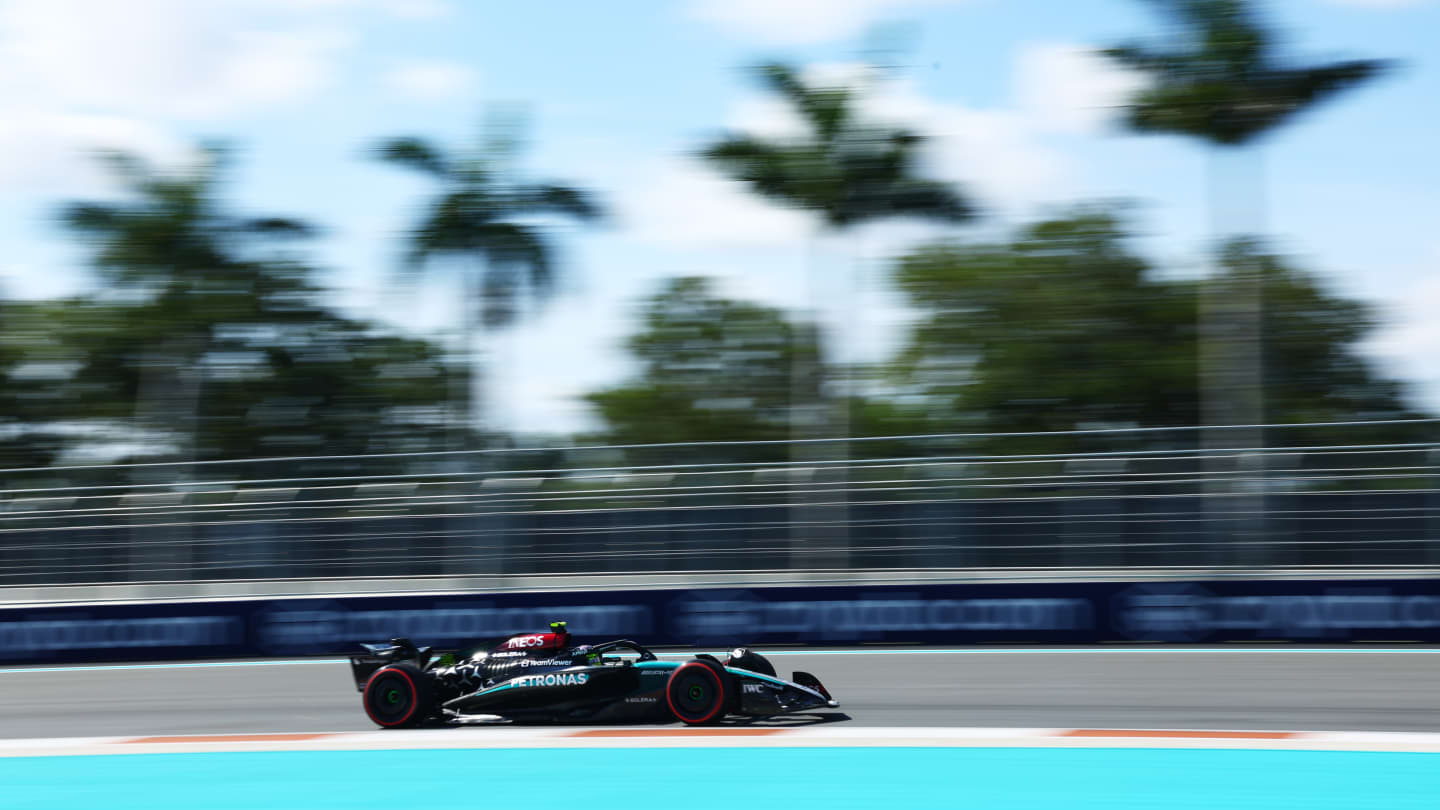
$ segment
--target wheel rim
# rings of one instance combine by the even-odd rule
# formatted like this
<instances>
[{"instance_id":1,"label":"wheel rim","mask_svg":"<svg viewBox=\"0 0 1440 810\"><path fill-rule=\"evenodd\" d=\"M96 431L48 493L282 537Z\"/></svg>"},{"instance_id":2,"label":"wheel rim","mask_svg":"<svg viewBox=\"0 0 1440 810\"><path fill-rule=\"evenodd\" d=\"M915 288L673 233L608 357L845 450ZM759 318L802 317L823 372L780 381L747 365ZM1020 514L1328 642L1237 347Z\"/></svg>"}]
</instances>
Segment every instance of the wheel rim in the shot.
<instances>
[{"instance_id":1,"label":"wheel rim","mask_svg":"<svg viewBox=\"0 0 1440 810\"><path fill-rule=\"evenodd\" d=\"M691 666L677 671L670 689L672 708L681 719L692 721L702 721L710 719L716 713L721 696L720 685L716 676L711 670L702 666Z\"/></svg>"},{"instance_id":2,"label":"wheel rim","mask_svg":"<svg viewBox=\"0 0 1440 810\"><path fill-rule=\"evenodd\" d=\"M403 673L382 671L375 676L367 695L367 706L373 719L381 725L399 724L405 722L414 711L415 697L412 684Z\"/></svg>"}]
</instances>

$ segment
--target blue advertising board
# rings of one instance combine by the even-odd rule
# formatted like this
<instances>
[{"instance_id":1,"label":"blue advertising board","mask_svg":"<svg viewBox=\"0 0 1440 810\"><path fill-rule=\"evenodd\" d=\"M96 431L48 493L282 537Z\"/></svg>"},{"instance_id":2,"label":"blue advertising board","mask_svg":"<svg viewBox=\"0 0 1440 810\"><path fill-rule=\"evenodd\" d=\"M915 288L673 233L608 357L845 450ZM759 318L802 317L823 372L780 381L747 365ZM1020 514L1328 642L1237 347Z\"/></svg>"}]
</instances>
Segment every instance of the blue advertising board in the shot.
<instances>
[{"instance_id":1,"label":"blue advertising board","mask_svg":"<svg viewBox=\"0 0 1440 810\"><path fill-rule=\"evenodd\" d=\"M1196 643L1280 640L1316 642L1405 641L1440 643L1440 580L1239 580L1193 582L1116 582L732 588L248 600L0 609L0 662L26 663L344 654L356 650L357 643L403 636L441 648L479 639L535 630L558 618L568 621L573 632L588 639L626 637L652 646L900 643L958 645L985 643L1087 644L1137 642Z\"/></svg>"}]
</instances>

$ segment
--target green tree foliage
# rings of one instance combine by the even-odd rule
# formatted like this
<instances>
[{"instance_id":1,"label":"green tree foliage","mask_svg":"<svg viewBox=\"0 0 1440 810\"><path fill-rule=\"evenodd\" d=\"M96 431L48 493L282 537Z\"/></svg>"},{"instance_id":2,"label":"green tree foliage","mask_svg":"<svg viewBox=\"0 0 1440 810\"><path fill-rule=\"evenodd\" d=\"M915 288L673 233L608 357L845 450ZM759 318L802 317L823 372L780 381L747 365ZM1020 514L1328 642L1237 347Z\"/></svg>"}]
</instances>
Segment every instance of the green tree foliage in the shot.
<instances>
[{"instance_id":1,"label":"green tree foliage","mask_svg":"<svg viewBox=\"0 0 1440 810\"><path fill-rule=\"evenodd\" d=\"M0 468L16 468L44 466L51 463L63 446L63 437L55 434L51 421L55 399L46 378L58 370L35 361L39 359L34 352L33 331L27 328L26 307L0 301Z\"/></svg>"},{"instance_id":2,"label":"green tree foliage","mask_svg":"<svg viewBox=\"0 0 1440 810\"><path fill-rule=\"evenodd\" d=\"M972 206L951 185L922 177L918 157L924 138L908 130L877 125L863 120L858 113L854 90L843 87L819 87L805 84L791 66L771 62L755 69L764 86L789 104L809 128L802 137L767 141L743 134L726 134L702 151L701 156L729 177L747 183L758 194L784 205L815 211L827 228L839 230L879 219L894 217L922 218L943 222L962 222L974 216Z\"/></svg>"},{"instance_id":3,"label":"green tree foliage","mask_svg":"<svg viewBox=\"0 0 1440 810\"><path fill-rule=\"evenodd\" d=\"M602 441L621 444L714 441L770 441L787 439L793 392L791 366L800 359L807 368L818 368L816 345L809 331L792 325L776 309L718 297L704 278L675 278L643 305L643 327L627 344L642 368L636 382L587 396L607 425ZM783 445L660 450L645 456L646 461L672 458L758 461L787 459L790 450ZM817 379L810 378L806 395L814 398Z\"/></svg>"},{"instance_id":4,"label":"green tree foliage","mask_svg":"<svg viewBox=\"0 0 1440 810\"><path fill-rule=\"evenodd\" d=\"M388 335L369 324L339 317L313 304L321 292L292 277L286 285L278 267L257 268L257 281L288 289L286 295L260 289L241 306L206 312L201 301L191 313L203 331L205 349L184 368L170 368L174 355L153 348L167 346L165 311L154 302L118 305L78 300L55 314L56 344L73 358L76 370L56 388L68 419L129 422L192 459L231 459L269 456L361 454L441 449L448 372L437 348L425 341ZM298 307L302 293L312 302Z\"/></svg>"},{"instance_id":5,"label":"green tree foliage","mask_svg":"<svg viewBox=\"0 0 1440 810\"><path fill-rule=\"evenodd\" d=\"M103 158L122 185L129 199L121 203L81 202L66 205L61 214L62 225L97 245L93 263L110 284L144 293L160 302L195 294L232 297L245 291L245 260L268 242L312 235L314 229L300 221L277 217L238 217L223 209L223 185L230 169L231 151L223 146L213 145L203 148L201 160L191 170L172 173L159 172L136 157L121 153L106 154Z\"/></svg>"},{"instance_id":6,"label":"green tree foliage","mask_svg":"<svg viewBox=\"0 0 1440 810\"><path fill-rule=\"evenodd\" d=\"M275 241L312 232L305 224L278 218L240 218L225 210L223 188L228 153L212 148L194 171L166 175L125 156L110 159L129 191L121 203L76 203L63 210L63 223L92 240L95 264L106 287L93 298L33 306L26 328L37 360L68 370L48 381L53 398L48 418L114 427L137 456L165 454L189 460L395 452L436 448L443 422L447 368L435 347L423 341L389 336L373 326L332 314L320 304L324 292L309 282L310 270Z\"/></svg>"},{"instance_id":7,"label":"green tree foliage","mask_svg":"<svg viewBox=\"0 0 1440 810\"><path fill-rule=\"evenodd\" d=\"M1258 239L1237 239L1227 244L1221 254L1222 265L1228 273L1258 272L1265 303L1263 322L1266 409L1276 423L1294 424L1372 420L1414 419L1430 416L1410 406L1404 384L1381 375L1356 349L1379 323L1369 306L1325 291L1315 280L1284 257L1268 252ZM1361 431L1343 427L1287 432L1274 443L1339 444L1362 442L1434 441L1434 428L1426 425L1372 426Z\"/></svg>"},{"instance_id":8,"label":"green tree foliage","mask_svg":"<svg viewBox=\"0 0 1440 810\"><path fill-rule=\"evenodd\" d=\"M1154 427L1196 425L1199 406L1195 317L1199 282L1164 279L1131 248L1119 214L1114 208L1090 208L1024 228L1010 244L940 245L919 249L899 262L896 281L920 315L898 368L905 383L925 401L934 430L989 432L1053 431L1103 427ZM1377 374L1355 350L1373 323L1365 306L1324 291L1309 276L1253 241L1232 242L1224 254L1225 273L1257 267L1268 304L1263 314L1271 418L1278 423L1410 417L1399 385ZM1008 440L1002 444L1010 451L1055 450L1058 443ZM1193 434L1176 434L1193 443Z\"/></svg>"},{"instance_id":9,"label":"green tree foliage","mask_svg":"<svg viewBox=\"0 0 1440 810\"><path fill-rule=\"evenodd\" d=\"M1281 35L1263 25L1249 0L1149 0L1165 17L1173 32L1167 47L1157 48L1142 44L1127 44L1102 51L1109 57L1150 77L1150 84L1138 91L1126 109L1126 124L1136 131L1181 134L1224 145L1244 144L1289 121L1296 114L1384 71L1387 63L1376 59L1355 59L1308 65L1293 64L1281 53Z\"/></svg>"}]
</instances>

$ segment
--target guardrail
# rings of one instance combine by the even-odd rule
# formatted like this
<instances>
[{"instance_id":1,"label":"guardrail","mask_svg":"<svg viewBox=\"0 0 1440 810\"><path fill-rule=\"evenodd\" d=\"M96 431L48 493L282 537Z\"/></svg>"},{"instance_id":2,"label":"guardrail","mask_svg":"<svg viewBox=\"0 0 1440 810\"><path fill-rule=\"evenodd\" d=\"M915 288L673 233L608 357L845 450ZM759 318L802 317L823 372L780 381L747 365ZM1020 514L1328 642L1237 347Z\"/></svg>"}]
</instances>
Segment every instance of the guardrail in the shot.
<instances>
[{"instance_id":1,"label":"guardrail","mask_svg":"<svg viewBox=\"0 0 1440 810\"><path fill-rule=\"evenodd\" d=\"M1429 438L1437 419L1266 426L1273 447L1201 448L1198 428L1102 429L1052 432L874 437L803 442L727 442L532 448L391 456L316 457L57 467L0 471L0 587L383 577L493 577L894 569L1035 570L1060 568L1250 570L1320 566L1416 568L1440 566L1440 452ZM1399 427L1424 441L1386 441Z\"/></svg>"}]
</instances>

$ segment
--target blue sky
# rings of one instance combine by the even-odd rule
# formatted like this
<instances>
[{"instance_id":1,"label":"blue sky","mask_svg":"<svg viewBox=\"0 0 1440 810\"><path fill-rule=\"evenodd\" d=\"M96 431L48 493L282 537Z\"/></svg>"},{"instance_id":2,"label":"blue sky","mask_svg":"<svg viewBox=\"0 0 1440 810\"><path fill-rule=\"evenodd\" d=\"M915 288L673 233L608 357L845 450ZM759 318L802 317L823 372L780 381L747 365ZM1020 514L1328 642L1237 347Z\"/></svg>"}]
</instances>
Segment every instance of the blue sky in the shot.
<instances>
[{"instance_id":1,"label":"blue sky","mask_svg":"<svg viewBox=\"0 0 1440 810\"><path fill-rule=\"evenodd\" d=\"M806 217L753 200L686 157L706 138L728 127L782 133L792 124L746 77L741 68L765 57L792 60L822 79L848 79L876 31L900 31L908 42L903 69L866 99L866 110L930 134L934 171L964 186L987 207L986 220L958 235L995 233L1066 203L1103 197L1135 198L1146 253L1180 271L1195 271L1208 227L1203 150L1177 138L1137 138L1117 132L1106 112L1135 81L1089 54L1089 49L1156 29L1157 22L1138 0L707 0L527 3L431 0L132 0L122 4L73 0L0 0L0 54L9 68L0 85L0 234L8 249L0 264L4 292L37 298L85 288L84 252L65 241L48 220L60 200L114 193L83 155L98 147L130 148L166 165L184 161L195 138L225 136L244 148L233 190L238 207L309 218L328 229L313 254L346 309L414 330L439 331L456 321L453 280L441 274L412 289L395 275L401 233L429 189L425 181L366 159L365 146L386 135L413 133L455 144L475 136L487 103L519 101L529 113L522 169L535 178L560 178L595 189L614 212L604 228L559 230L571 285L524 327L486 340L499 396L494 413L513 428L549 432L591 424L578 394L622 379L630 369L621 347L636 300L674 274L712 274L727 292L785 306L800 302L811 227ZM1440 400L1440 162L1432 154L1440 127L1440 68L1431 54L1440 18L1437 0L1288 0L1269 4L1270 18L1296 37L1291 46L1310 56L1383 56L1401 60L1397 72L1303 118L1263 148L1265 227L1278 246L1342 290L1375 303L1385 320L1367 348L1433 409ZM858 358L879 358L894 345L907 314L883 284L884 258L937 232L913 226L877 226L841 243L822 243L819 261L860 271L861 312L841 350ZM833 316L839 289L818 300Z\"/></svg>"}]
</instances>

